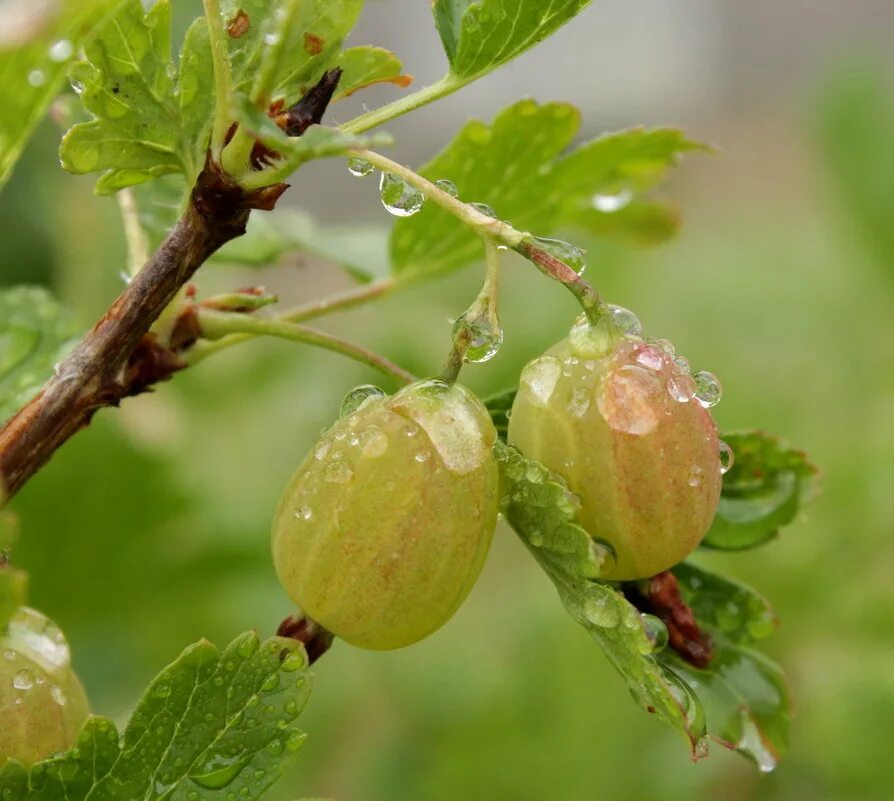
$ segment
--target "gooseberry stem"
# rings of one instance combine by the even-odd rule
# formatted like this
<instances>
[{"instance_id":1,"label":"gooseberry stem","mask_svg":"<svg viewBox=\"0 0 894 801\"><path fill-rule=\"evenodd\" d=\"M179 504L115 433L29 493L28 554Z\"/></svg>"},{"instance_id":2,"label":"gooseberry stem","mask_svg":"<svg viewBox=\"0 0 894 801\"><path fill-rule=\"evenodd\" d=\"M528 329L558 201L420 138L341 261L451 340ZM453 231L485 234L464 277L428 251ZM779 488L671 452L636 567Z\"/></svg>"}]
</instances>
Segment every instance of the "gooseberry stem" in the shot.
<instances>
[{"instance_id":1,"label":"gooseberry stem","mask_svg":"<svg viewBox=\"0 0 894 801\"><path fill-rule=\"evenodd\" d=\"M199 331L204 339L214 340L232 334L240 333L255 336L271 336L306 344L332 351L369 366L396 380L402 384L409 384L416 380L415 376L381 355L349 341L310 327L287 322L274 318L259 317L242 313L224 312L201 308L196 311ZM192 349L187 356L187 363L194 364L209 354Z\"/></svg>"}]
</instances>

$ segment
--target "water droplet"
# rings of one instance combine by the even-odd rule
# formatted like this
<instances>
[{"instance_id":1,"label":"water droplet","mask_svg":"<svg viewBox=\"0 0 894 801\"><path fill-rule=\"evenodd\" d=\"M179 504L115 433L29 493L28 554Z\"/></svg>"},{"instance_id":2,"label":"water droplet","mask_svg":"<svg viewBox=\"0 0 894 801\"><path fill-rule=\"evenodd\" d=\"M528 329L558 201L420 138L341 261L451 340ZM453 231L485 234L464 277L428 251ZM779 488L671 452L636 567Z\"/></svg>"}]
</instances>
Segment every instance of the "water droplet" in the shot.
<instances>
[{"instance_id":1,"label":"water droplet","mask_svg":"<svg viewBox=\"0 0 894 801\"><path fill-rule=\"evenodd\" d=\"M477 202L472 202L468 204L470 206L480 213L491 218L496 218L497 214L494 208L488 204Z\"/></svg>"},{"instance_id":2,"label":"water droplet","mask_svg":"<svg viewBox=\"0 0 894 801\"><path fill-rule=\"evenodd\" d=\"M13 680L13 685L16 689L23 690L27 690L34 686L34 675L30 669L21 669L15 673Z\"/></svg>"},{"instance_id":3,"label":"water droplet","mask_svg":"<svg viewBox=\"0 0 894 801\"><path fill-rule=\"evenodd\" d=\"M591 370L598 366L598 362L593 360L602 358L612 351L615 345L617 334L613 326L604 318L593 325L583 313L576 320L569 333L569 340L573 350L579 357L585 358L585 369L587 362L592 364Z\"/></svg>"},{"instance_id":4,"label":"water droplet","mask_svg":"<svg viewBox=\"0 0 894 801\"><path fill-rule=\"evenodd\" d=\"M686 374L690 374L691 370L690 363L686 358L682 356L678 356L674 361L677 368L680 372Z\"/></svg>"},{"instance_id":5,"label":"water droplet","mask_svg":"<svg viewBox=\"0 0 894 801\"><path fill-rule=\"evenodd\" d=\"M278 755L282 753L284 749L283 742L278 738L271 741L267 746L268 752L274 755Z\"/></svg>"},{"instance_id":6,"label":"water droplet","mask_svg":"<svg viewBox=\"0 0 894 801\"><path fill-rule=\"evenodd\" d=\"M166 683L161 683L154 688L153 695L159 698L168 698L171 694L171 689L170 684Z\"/></svg>"},{"instance_id":7,"label":"water droplet","mask_svg":"<svg viewBox=\"0 0 894 801\"><path fill-rule=\"evenodd\" d=\"M647 369L634 365L624 365L619 369L609 372L601 384L597 399L597 405L603 418L612 429L623 433L635 435L647 435L656 428L658 421L654 399L656 388L660 387L654 374Z\"/></svg>"},{"instance_id":8,"label":"water droplet","mask_svg":"<svg viewBox=\"0 0 894 801\"><path fill-rule=\"evenodd\" d=\"M370 175L375 169L371 163L357 156L350 156L347 160L347 167L350 174L356 177L364 177Z\"/></svg>"},{"instance_id":9,"label":"water droplet","mask_svg":"<svg viewBox=\"0 0 894 801\"><path fill-rule=\"evenodd\" d=\"M676 355L675 346L668 339L658 338L659 339L650 340L650 344L659 349L665 354L670 361L674 360Z\"/></svg>"},{"instance_id":10,"label":"water droplet","mask_svg":"<svg viewBox=\"0 0 894 801\"><path fill-rule=\"evenodd\" d=\"M544 541L543 533L539 529L535 529L528 532L528 542L535 547L539 547L543 545Z\"/></svg>"},{"instance_id":11,"label":"water droplet","mask_svg":"<svg viewBox=\"0 0 894 801\"><path fill-rule=\"evenodd\" d=\"M16 651L29 657L48 673L68 668L70 664L70 653L63 634L55 624L39 612L27 607L20 607L11 618L8 623L10 639L18 643Z\"/></svg>"},{"instance_id":12,"label":"water droplet","mask_svg":"<svg viewBox=\"0 0 894 801\"><path fill-rule=\"evenodd\" d=\"M643 653L654 653L660 651L665 648L668 642L669 636L666 625L658 618L649 614L641 614L641 620L647 643L643 649Z\"/></svg>"},{"instance_id":13,"label":"water droplet","mask_svg":"<svg viewBox=\"0 0 894 801\"><path fill-rule=\"evenodd\" d=\"M353 477L353 471L350 465L344 460L338 459L328 463L323 469L323 476L324 480L330 483L344 484L349 482Z\"/></svg>"},{"instance_id":14,"label":"water droplet","mask_svg":"<svg viewBox=\"0 0 894 801\"><path fill-rule=\"evenodd\" d=\"M631 202L633 195L629 190L624 190L615 194L595 194L591 200L593 208L604 213L611 213L616 212L626 207Z\"/></svg>"},{"instance_id":15,"label":"water droplet","mask_svg":"<svg viewBox=\"0 0 894 801\"><path fill-rule=\"evenodd\" d=\"M704 469L700 464L696 464L691 467L688 483L689 487L697 488L702 485L704 473Z\"/></svg>"},{"instance_id":16,"label":"water droplet","mask_svg":"<svg viewBox=\"0 0 894 801\"><path fill-rule=\"evenodd\" d=\"M36 69L38 70L32 70L28 75L28 83L33 87L37 88L43 86L46 82L46 75L42 70Z\"/></svg>"},{"instance_id":17,"label":"water droplet","mask_svg":"<svg viewBox=\"0 0 894 801\"><path fill-rule=\"evenodd\" d=\"M280 40L279 33L272 32L265 34L264 39L264 43L270 46L274 46L278 44Z\"/></svg>"},{"instance_id":18,"label":"water droplet","mask_svg":"<svg viewBox=\"0 0 894 801\"><path fill-rule=\"evenodd\" d=\"M293 732L286 738L286 745L287 749L293 752L299 750L307 738L306 734L302 732Z\"/></svg>"},{"instance_id":19,"label":"water droplet","mask_svg":"<svg viewBox=\"0 0 894 801\"><path fill-rule=\"evenodd\" d=\"M533 245L564 263L578 275L582 274L586 267L585 252L576 246L562 240L538 237L534 237L531 241Z\"/></svg>"},{"instance_id":20,"label":"water droplet","mask_svg":"<svg viewBox=\"0 0 894 801\"><path fill-rule=\"evenodd\" d=\"M6 649L3 653L4 658L10 661L14 660L16 657L16 652L11 649Z\"/></svg>"},{"instance_id":21,"label":"water droplet","mask_svg":"<svg viewBox=\"0 0 894 801\"><path fill-rule=\"evenodd\" d=\"M585 599L583 610L586 619L596 626L603 628L615 628L620 621L620 614L614 599L608 594L599 593L591 595Z\"/></svg>"},{"instance_id":22,"label":"water droplet","mask_svg":"<svg viewBox=\"0 0 894 801\"><path fill-rule=\"evenodd\" d=\"M368 401L372 399L383 398L387 396L384 390L374 385L367 384L358 386L346 394L341 403L339 417L345 417L360 409Z\"/></svg>"},{"instance_id":23,"label":"water droplet","mask_svg":"<svg viewBox=\"0 0 894 801\"><path fill-rule=\"evenodd\" d=\"M411 186L397 176L386 172L382 174L380 185L380 195L382 203L388 212L399 217L407 217L416 213L423 207L424 197L421 191Z\"/></svg>"},{"instance_id":24,"label":"water droplet","mask_svg":"<svg viewBox=\"0 0 894 801\"><path fill-rule=\"evenodd\" d=\"M667 381L667 390L669 394L675 401L683 403L691 401L695 397L696 391L696 386L690 375L684 374L676 374Z\"/></svg>"},{"instance_id":25,"label":"water droplet","mask_svg":"<svg viewBox=\"0 0 894 801\"><path fill-rule=\"evenodd\" d=\"M49 49L49 56L52 61L57 62L63 62L70 58L73 54L74 50L72 43L67 39L60 39L53 43Z\"/></svg>"},{"instance_id":26,"label":"water droplet","mask_svg":"<svg viewBox=\"0 0 894 801\"><path fill-rule=\"evenodd\" d=\"M73 78L70 80L70 84L73 90L77 95L81 95L85 88L85 84L81 81L77 79Z\"/></svg>"},{"instance_id":27,"label":"water droplet","mask_svg":"<svg viewBox=\"0 0 894 801\"><path fill-rule=\"evenodd\" d=\"M723 476L733 467L734 461L734 454L732 449L725 441L720 441L719 446L720 472Z\"/></svg>"},{"instance_id":28,"label":"water droplet","mask_svg":"<svg viewBox=\"0 0 894 801\"><path fill-rule=\"evenodd\" d=\"M540 404L545 405L549 402L561 372L561 363L552 356L543 356L529 363L524 369L521 375L521 382L527 385L534 397Z\"/></svg>"},{"instance_id":29,"label":"water droplet","mask_svg":"<svg viewBox=\"0 0 894 801\"><path fill-rule=\"evenodd\" d=\"M307 506L302 506L294 513L294 517L299 520L303 520L307 521L312 519L313 513L311 507Z\"/></svg>"},{"instance_id":30,"label":"water droplet","mask_svg":"<svg viewBox=\"0 0 894 801\"><path fill-rule=\"evenodd\" d=\"M468 345L464 358L467 363L483 363L488 361L496 355L502 345L504 336L502 328L495 313L488 312L483 315L472 318L468 318L465 314L458 318L453 328L453 335L455 339L461 336L464 330L468 333Z\"/></svg>"},{"instance_id":31,"label":"water droplet","mask_svg":"<svg viewBox=\"0 0 894 801\"><path fill-rule=\"evenodd\" d=\"M67 701L66 695L61 687L57 685L51 685L50 694L54 702L60 706L64 706Z\"/></svg>"},{"instance_id":32,"label":"water droplet","mask_svg":"<svg viewBox=\"0 0 894 801\"><path fill-rule=\"evenodd\" d=\"M359 440L362 454L368 458L376 458L384 454L388 447L388 438L377 426L370 426L360 434Z\"/></svg>"},{"instance_id":33,"label":"water droplet","mask_svg":"<svg viewBox=\"0 0 894 801\"><path fill-rule=\"evenodd\" d=\"M569 395L567 406L570 413L576 417L583 417L590 406L590 393L588 388L579 386L572 389Z\"/></svg>"},{"instance_id":34,"label":"water droplet","mask_svg":"<svg viewBox=\"0 0 894 801\"><path fill-rule=\"evenodd\" d=\"M429 460L430 454L426 451L421 451L416 453L414 458L416 462L423 463Z\"/></svg>"},{"instance_id":35,"label":"water droplet","mask_svg":"<svg viewBox=\"0 0 894 801\"><path fill-rule=\"evenodd\" d=\"M279 685L279 678L278 674L274 673L269 676L261 685L261 689L266 692L271 692L276 689Z\"/></svg>"},{"instance_id":36,"label":"water droplet","mask_svg":"<svg viewBox=\"0 0 894 801\"><path fill-rule=\"evenodd\" d=\"M667 354L660 348L654 345L644 345L636 350L634 354L635 361L642 366L654 372L660 372L665 366L667 362Z\"/></svg>"},{"instance_id":37,"label":"water droplet","mask_svg":"<svg viewBox=\"0 0 894 801\"><path fill-rule=\"evenodd\" d=\"M761 772L766 773L771 772L776 768L777 758L773 750L765 740L750 714L742 711L742 734L735 747L753 759Z\"/></svg>"},{"instance_id":38,"label":"water droplet","mask_svg":"<svg viewBox=\"0 0 894 801\"><path fill-rule=\"evenodd\" d=\"M306 659L303 650L297 649L291 653L282 661L281 668L284 672L293 672L302 669L306 666Z\"/></svg>"},{"instance_id":39,"label":"water droplet","mask_svg":"<svg viewBox=\"0 0 894 801\"><path fill-rule=\"evenodd\" d=\"M643 337L643 327L637 315L628 309L615 305L610 305L609 308L613 320L625 337L638 339Z\"/></svg>"},{"instance_id":40,"label":"water droplet","mask_svg":"<svg viewBox=\"0 0 894 801\"><path fill-rule=\"evenodd\" d=\"M721 401L722 394L722 388L720 382L714 374L707 371L699 371L693 377L696 388L696 398L701 405L706 408L711 408Z\"/></svg>"},{"instance_id":41,"label":"water droplet","mask_svg":"<svg viewBox=\"0 0 894 801\"><path fill-rule=\"evenodd\" d=\"M258 643L257 639L254 636L250 635L244 636L237 647L237 652L241 658L248 659L256 652Z\"/></svg>"},{"instance_id":42,"label":"water droplet","mask_svg":"<svg viewBox=\"0 0 894 801\"><path fill-rule=\"evenodd\" d=\"M455 184L448 179L440 179L435 182L435 186L443 191L453 197L458 197L458 190Z\"/></svg>"},{"instance_id":43,"label":"water droplet","mask_svg":"<svg viewBox=\"0 0 894 801\"><path fill-rule=\"evenodd\" d=\"M315 458L318 460L323 460L327 455L331 447L331 442L328 438L323 438L316 443L314 450Z\"/></svg>"},{"instance_id":44,"label":"water droplet","mask_svg":"<svg viewBox=\"0 0 894 801\"><path fill-rule=\"evenodd\" d=\"M212 790L221 789L229 785L238 775L245 766L249 758L241 754L227 756L218 753L211 756L201 762L190 775L190 779L201 787Z\"/></svg>"}]
</instances>

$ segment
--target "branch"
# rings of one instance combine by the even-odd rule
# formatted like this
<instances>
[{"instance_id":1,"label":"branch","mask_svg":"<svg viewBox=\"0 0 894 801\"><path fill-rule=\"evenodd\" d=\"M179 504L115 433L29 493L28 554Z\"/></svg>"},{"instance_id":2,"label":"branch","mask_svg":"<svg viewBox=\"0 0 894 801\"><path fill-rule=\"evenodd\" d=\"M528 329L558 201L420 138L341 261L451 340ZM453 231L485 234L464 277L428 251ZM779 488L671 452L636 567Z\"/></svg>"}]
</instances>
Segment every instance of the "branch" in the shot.
<instances>
[{"instance_id":1,"label":"branch","mask_svg":"<svg viewBox=\"0 0 894 801\"><path fill-rule=\"evenodd\" d=\"M96 325L57 368L55 375L38 394L0 429L0 496L4 500L14 495L39 468L102 407L118 405L123 398L142 392L151 384L166 377L186 365L149 331L150 327L194 273L220 246L244 233L250 209L271 209L286 187L279 185L249 193L241 189L209 161L200 175L185 212L167 238Z\"/></svg>"}]
</instances>

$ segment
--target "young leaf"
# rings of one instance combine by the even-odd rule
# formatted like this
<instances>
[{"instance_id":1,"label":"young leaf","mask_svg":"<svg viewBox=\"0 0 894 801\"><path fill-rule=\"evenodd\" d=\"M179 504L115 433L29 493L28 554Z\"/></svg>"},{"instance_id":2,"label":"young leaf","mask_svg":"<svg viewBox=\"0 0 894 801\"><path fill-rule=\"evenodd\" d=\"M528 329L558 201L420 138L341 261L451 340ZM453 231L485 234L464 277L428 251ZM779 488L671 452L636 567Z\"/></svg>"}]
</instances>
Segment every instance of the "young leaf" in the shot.
<instances>
[{"instance_id":1,"label":"young leaf","mask_svg":"<svg viewBox=\"0 0 894 801\"><path fill-rule=\"evenodd\" d=\"M0 421L4 421L30 399L52 374L54 365L60 361L76 332L71 317L45 289L31 286L19 286L0 290Z\"/></svg>"},{"instance_id":2,"label":"young leaf","mask_svg":"<svg viewBox=\"0 0 894 801\"><path fill-rule=\"evenodd\" d=\"M334 96L335 100L348 96L357 91L377 83L388 82L404 88L410 85L413 79L410 75L402 74L402 62L391 52L382 48L371 46L352 47L342 52L336 61L342 72L338 87Z\"/></svg>"},{"instance_id":3,"label":"young leaf","mask_svg":"<svg viewBox=\"0 0 894 801\"><path fill-rule=\"evenodd\" d=\"M230 55L235 89L246 94L250 93L266 48L275 45L280 46L286 57L282 58L271 76L271 83L289 102L297 99L328 69L337 63L341 44L356 22L363 5L363 0L302 0L293 25L286 31L278 31L276 15L282 0L222 0L221 9L228 23ZM278 37L286 36L286 41L273 41Z\"/></svg>"},{"instance_id":4,"label":"young leaf","mask_svg":"<svg viewBox=\"0 0 894 801\"><path fill-rule=\"evenodd\" d=\"M792 522L800 510L813 496L816 486L817 469L808 462L805 454L762 432L724 434L724 439L732 448L736 458L732 469L724 476L721 496L716 517L702 544L705 547L726 550L742 550L758 546L776 537L779 528Z\"/></svg>"},{"instance_id":5,"label":"young leaf","mask_svg":"<svg viewBox=\"0 0 894 801\"><path fill-rule=\"evenodd\" d=\"M589 0L474 0L435 0L432 5L433 16L449 61L451 75L468 81L486 73L509 61L550 35L589 4Z\"/></svg>"},{"instance_id":6,"label":"young leaf","mask_svg":"<svg viewBox=\"0 0 894 801\"><path fill-rule=\"evenodd\" d=\"M18 4L14 13L5 11L0 23L0 107L4 110L0 116L0 189L6 181L30 136L64 83L71 57L90 37L105 15L120 0L62 0L57 3Z\"/></svg>"},{"instance_id":7,"label":"young leaf","mask_svg":"<svg viewBox=\"0 0 894 801\"><path fill-rule=\"evenodd\" d=\"M700 147L673 129L633 130L601 136L567 153L563 152L579 131L580 119L577 109L566 103L539 104L525 99L500 112L490 125L474 120L468 123L442 152L419 171L430 180L449 179L456 185L463 200L487 203L516 228L545 236L564 224L593 227L587 212L597 203L604 205L609 197L622 206L661 182L680 154ZM452 215L429 203L417 215L396 222L391 247L394 270L400 272L438 272L459 268L481 257L480 239ZM614 220L619 230L629 231L632 217L604 212L598 220L603 232L613 230Z\"/></svg>"},{"instance_id":8,"label":"young leaf","mask_svg":"<svg viewBox=\"0 0 894 801\"><path fill-rule=\"evenodd\" d=\"M278 779L289 759L305 740L295 723L310 694L306 655L297 641L274 637L261 644L255 632L247 632L236 639L221 653L205 640L191 646L153 680L121 736L109 720L92 716L84 725L75 749L33 765L29 775L13 762L0 771L0 799L8 789L18 801L64 798L68 801L102 801L126 798L167 798L216 799L227 793L246 800L259 798Z\"/></svg>"}]
</instances>

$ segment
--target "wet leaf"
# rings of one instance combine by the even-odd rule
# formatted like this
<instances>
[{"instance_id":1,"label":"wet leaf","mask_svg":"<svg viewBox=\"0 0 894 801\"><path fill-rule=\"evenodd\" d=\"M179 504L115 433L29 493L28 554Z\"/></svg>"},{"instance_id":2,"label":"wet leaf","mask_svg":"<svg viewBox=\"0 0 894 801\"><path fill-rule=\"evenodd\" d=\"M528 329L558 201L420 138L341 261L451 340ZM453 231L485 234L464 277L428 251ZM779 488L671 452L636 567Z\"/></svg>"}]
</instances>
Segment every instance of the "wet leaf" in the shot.
<instances>
[{"instance_id":1,"label":"wet leaf","mask_svg":"<svg viewBox=\"0 0 894 801\"><path fill-rule=\"evenodd\" d=\"M448 179L456 185L462 201L487 203L516 228L547 236L561 226L578 226L605 234L628 235L638 227L640 239L655 238L655 211L636 222L636 214L642 214L641 195L661 182L682 153L701 148L674 129L631 130L602 136L567 151L580 128L580 115L574 106L564 103L539 104L525 99L500 112L490 125L474 120L466 124L444 151L419 170L429 180ZM429 202L419 213L396 223L391 244L393 267L396 272L432 273L455 269L481 258L481 240L452 215ZM591 214L595 203L615 211ZM627 204L638 203L633 211L625 211Z\"/></svg>"},{"instance_id":2,"label":"wet leaf","mask_svg":"<svg viewBox=\"0 0 894 801\"><path fill-rule=\"evenodd\" d=\"M4 8L0 23L0 108L4 109L0 117L0 188L4 184L35 128L64 84L71 59L80 47L89 40L104 17L120 0L64 0L58 3L17 4L13 9Z\"/></svg>"},{"instance_id":3,"label":"wet leaf","mask_svg":"<svg viewBox=\"0 0 894 801\"><path fill-rule=\"evenodd\" d=\"M75 749L34 765L29 774L12 762L0 772L0 798L10 788L16 801L39 801L62 798L72 801L101 801L125 798L187 798L196 800L218 798L225 792L246 800L260 798L280 775L305 738L295 725L310 692L306 656L297 641L274 637L261 644L255 632L244 633L222 652L204 640L189 647L151 683L121 736L111 721L93 716L85 723Z\"/></svg>"},{"instance_id":4,"label":"wet leaf","mask_svg":"<svg viewBox=\"0 0 894 801\"><path fill-rule=\"evenodd\" d=\"M32 397L37 390L51 377L55 363L60 361L76 333L72 318L44 288L30 286L20 286L0 290L0 420L5 421Z\"/></svg>"},{"instance_id":5,"label":"wet leaf","mask_svg":"<svg viewBox=\"0 0 894 801\"><path fill-rule=\"evenodd\" d=\"M734 467L724 476L721 496L716 518L702 543L703 547L725 550L742 550L758 546L775 538L780 528L792 522L806 503L810 501L816 490L817 469L808 462L805 454L790 447L778 439L760 432L724 433L723 438L731 447L735 456Z\"/></svg>"},{"instance_id":6,"label":"wet leaf","mask_svg":"<svg viewBox=\"0 0 894 801\"><path fill-rule=\"evenodd\" d=\"M509 61L549 36L589 4L588 0L466 0L436 0L432 5L433 14L450 66L450 74L469 81Z\"/></svg>"}]
</instances>

